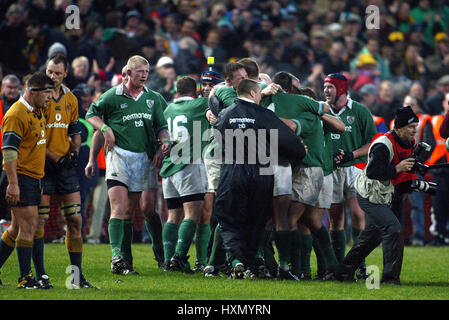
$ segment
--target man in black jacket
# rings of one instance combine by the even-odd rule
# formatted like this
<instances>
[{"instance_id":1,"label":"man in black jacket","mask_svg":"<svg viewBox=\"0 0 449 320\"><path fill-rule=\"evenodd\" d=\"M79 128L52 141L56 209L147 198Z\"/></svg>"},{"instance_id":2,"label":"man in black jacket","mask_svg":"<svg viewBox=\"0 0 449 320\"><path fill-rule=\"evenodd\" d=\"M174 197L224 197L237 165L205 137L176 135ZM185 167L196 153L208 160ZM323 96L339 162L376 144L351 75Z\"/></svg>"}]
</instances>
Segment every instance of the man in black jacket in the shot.
<instances>
[{"instance_id":1,"label":"man in black jacket","mask_svg":"<svg viewBox=\"0 0 449 320\"><path fill-rule=\"evenodd\" d=\"M262 232L272 212L272 200L274 181L272 165L278 163L278 157L285 159L290 162L292 167L298 165L306 153L305 147L299 139L273 112L258 105L261 99L260 86L253 80L246 79L241 81L237 88L238 98L235 103L221 112L215 124L216 136L221 143L224 156L216 199L216 216L219 223L224 245L233 268L231 278L253 278L254 261ZM272 129L276 130L277 136L272 134Z\"/></svg>"}]
</instances>

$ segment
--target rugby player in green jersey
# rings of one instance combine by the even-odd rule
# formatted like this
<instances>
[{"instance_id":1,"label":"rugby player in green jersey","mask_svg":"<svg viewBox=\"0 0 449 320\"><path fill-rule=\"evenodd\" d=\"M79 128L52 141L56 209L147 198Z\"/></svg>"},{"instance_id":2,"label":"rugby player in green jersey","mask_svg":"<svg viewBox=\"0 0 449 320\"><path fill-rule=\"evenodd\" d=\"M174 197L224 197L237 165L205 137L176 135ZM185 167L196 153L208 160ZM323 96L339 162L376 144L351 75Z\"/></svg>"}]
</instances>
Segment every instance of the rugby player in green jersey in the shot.
<instances>
[{"instance_id":1,"label":"rugby player in green jersey","mask_svg":"<svg viewBox=\"0 0 449 320\"><path fill-rule=\"evenodd\" d=\"M304 213L299 221L298 226L300 235L296 232L293 233L292 248L292 255L298 251L295 247L300 247L300 263L296 263L296 274L299 274L300 279L311 279L310 255L313 246L317 259L317 263L318 267L316 279L321 280L323 276L333 271L338 263L331 245L329 234L322 223L322 219L324 212L330 208L333 182L332 178L333 156L332 149L327 146L325 141L322 157L323 163L323 183L318 196L318 200L315 206L306 206ZM335 117L326 114L322 116L322 129L325 137L328 131L335 133L341 133L345 131L345 126L343 122ZM316 93L310 88L304 86L292 91L296 94L307 96L317 101ZM295 270L295 260L292 258L293 269ZM314 231L312 236L311 229Z\"/></svg>"},{"instance_id":2,"label":"rugby player in green jersey","mask_svg":"<svg viewBox=\"0 0 449 320\"><path fill-rule=\"evenodd\" d=\"M149 62L141 56L132 56L127 63L128 82L112 88L102 95L99 100L91 105L85 119L97 130L101 130L105 138L106 162L106 179L108 187L108 192L111 208L111 214L108 228L112 254L111 265L111 272L119 274L128 273L130 267L128 262L122 256L122 243L130 237L124 238L124 224L131 224L135 209L140 199L141 193L149 188L150 163L156 152L157 139L162 142L161 149L164 155L168 155L171 147L167 125L163 112L166 106L166 102L161 95L145 87L149 72ZM126 247L131 256L131 241Z\"/></svg>"},{"instance_id":3,"label":"rugby player in green jersey","mask_svg":"<svg viewBox=\"0 0 449 320\"><path fill-rule=\"evenodd\" d=\"M168 219L163 231L165 262L170 263L167 270L192 273L187 255L198 225L204 225L201 220L207 183L206 175L202 159L202 152L208 141L208 134L209 124L205 116L208 105L208 99L203 97L197 98L195 79L188 77L184 77L177 81L177 96L164 112L173 145L170 155L164 158L160 174L162 178L163 194L167 202L168 214ZM196 244L207 250L208 240ZM206 252L202 251L203 258Z\"/></svg>"},{"instance_id":4,"label":"rugby player in green jersey","mask_svg":"<svg viewBox=\"0 0 449 320\"><path fill-rule=\"evenodd\" d=\"M340 134L329 133L334 155L333 186L332 205L330 211L330 231L332 242L337 259L341 262L345 255L346 240L344 226L344 205L345 199L349 207L351 216L352 232L353 241L356 242L358 236L365 226L365 216L357 201L354 185L354 180L361 171L362 166L367 160L367 154L371 140L377 132L371 113L367 108L348 97L348 81L345 76L337 73L328 75L324 81L324 93L326 101L331 107L330 113L340 118L346 126L344 133ZM363 262L357 276L366 278L366 268Z\"/></svg>"},{"instance_id":5,"label":"rugby player in green jersey","mask_svg":"<svg viewBox=\"0 0 449 320\"><path fill-rule=\"evenodd\" d=\"M201 223L197 224L196 236L196 253L197 253L195 265L193 269L194 272L203 272L209 258L213 243L213 238L215 234L214 230L216 229L217 221L212 215L215 193L215 191L208 181L207 191L204 197L203 215L202 213ZM209 70L202 73L200 79L200 97L208 98L213 87L218 84L223 82L224 78L219 73Z\"/></svg>"},{"instance_id":6,"label":"rugby player in green jersey","mask_svg":"<svg viewBox=\"0 0 449 320\"><path fill-rule=\"evenodd\" d=\"M150 163L149 183L148 190L143 191L139 203L140 209L144 217L144 224L151 237L152 247L155 259L158 263L158 267L162 268L164 263L164 256L162 240L162 223L159 215L156 211L156 200L158 185L158 177L157 168L161 168L164 156L159 147ZM93 133L89 157L89 161L85 168L85 175L90 178L94 175L97 157L104 143L104 135L98 130ZM124 223L124 231L122 245L122 253L124 260L128 262L128 274L138 275L138 272L134 270L133 263L133 258L131 254L131 245L133 237L133 223ZM129 78L127 74L127 66L122 67L122 83L125 85Z\"/></svg>"},{"instance_id":7,"label":"rugby player in green jersey","mask_svg":"<svg viewBox=\"0 0 449 320\"><path fill-rule=\"evenodd\" d=\"M315 101L307 97L293 94L292 77L286 72L278 72L274 78L274 82L280 84L286 92L281 91L260 103L271 109L282 119L290 119L294 121L297 133L304 141L305 145L309 145L307 154L302 165L293 173L281 175L278 179L281 186L289 185L290 190L284 211L279 213L278 219L284 217L283 224L276 224L275 239L279 254L279 277L283 279L297 280L300 273L299 259L300 239L298 228L299 219L306 209L314 207L317 202L323 179L322 167L323 163L322 157L324 146L324 138L321 123L322 119L338 127L339 120L324 113L330 108L324 103ZM313 228L314 233L318 232L320 228ZM308 184L309 188L302 188L303 184Z\"/></svg>"}]
</instances>

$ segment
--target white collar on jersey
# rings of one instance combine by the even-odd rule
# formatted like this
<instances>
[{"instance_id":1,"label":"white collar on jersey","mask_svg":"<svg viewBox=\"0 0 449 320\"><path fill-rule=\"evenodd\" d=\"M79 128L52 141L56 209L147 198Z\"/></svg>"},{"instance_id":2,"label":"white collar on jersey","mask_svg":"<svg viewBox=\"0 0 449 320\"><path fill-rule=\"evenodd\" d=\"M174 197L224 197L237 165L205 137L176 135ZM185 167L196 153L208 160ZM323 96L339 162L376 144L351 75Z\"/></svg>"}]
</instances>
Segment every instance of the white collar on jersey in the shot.
<instances>
[{"instance_id":1,"label":"white collar on jersey","mask_svg":"<svg viewBox=\"0 0 449 320\"><path fill-rule=\"evenodd\" d=\"M19 99L20 102L23 103L30 112L34 112L34 108L27 102L23 96L22 95Z\"/></svg>"},{"instance_id":2,"label":"white collar on jersey","mask_svg":"<svg viewBox=\"0 0 449 320\"><path fill-rule=\"evenodd\" d=\"M124 84L122 83L116 87L116 95L125 95L137 101L140 98L144 91L148 92L150 90L145 86L143 86L144 89L135 99L131 97L125 92L124 88Z\"/></svg>"},{"instance_id":3,"label":"white collar on jersey","mask_svg":"<svg viewBox=\"0 0 449 320\"><path fill-rule=\"evenodd\" d=\"M353 100L352 99L348 97L347 100L347 104L342 108L337 112L339 113L335 113L331 107L330 109L331 113L335 115L339 115L343 113L346 109L348 107L350 109L352 109Z\"/></svg>"},{"instance_id":4,"label":"white collar on jersey","mask_svg":"<svg viewBox=\"0 0 449 320\"><path fill-rule=\"evenodd\" d=\"M186 96L182 96L184 97L180 97L173 100L173 103L181 102L186 101L194 100L194 98L192 97Z\"/></svg>"}]
</instances>

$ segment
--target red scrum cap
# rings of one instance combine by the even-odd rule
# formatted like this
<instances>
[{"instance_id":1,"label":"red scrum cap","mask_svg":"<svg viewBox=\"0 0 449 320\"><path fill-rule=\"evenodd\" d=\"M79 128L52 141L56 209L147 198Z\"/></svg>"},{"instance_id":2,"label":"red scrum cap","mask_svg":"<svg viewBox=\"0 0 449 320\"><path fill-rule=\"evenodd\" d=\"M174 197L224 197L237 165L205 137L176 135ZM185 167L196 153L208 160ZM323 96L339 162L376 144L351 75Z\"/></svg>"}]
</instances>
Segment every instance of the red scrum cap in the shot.
<instances>
[{"instance_id":1,"label":"red scrum cap","mask_svg":"<svg viewBox=\"0 0 449 320\"><path fill-rule=\"evenodd\" d=\"M337 98L343 94L347 94L349 87L349 82L347 78L343 75L339 73L334 73L330 74L325 78L324 83L328 82L335 86L336 90L336 98Z\"/></svg>"}]
</instances>

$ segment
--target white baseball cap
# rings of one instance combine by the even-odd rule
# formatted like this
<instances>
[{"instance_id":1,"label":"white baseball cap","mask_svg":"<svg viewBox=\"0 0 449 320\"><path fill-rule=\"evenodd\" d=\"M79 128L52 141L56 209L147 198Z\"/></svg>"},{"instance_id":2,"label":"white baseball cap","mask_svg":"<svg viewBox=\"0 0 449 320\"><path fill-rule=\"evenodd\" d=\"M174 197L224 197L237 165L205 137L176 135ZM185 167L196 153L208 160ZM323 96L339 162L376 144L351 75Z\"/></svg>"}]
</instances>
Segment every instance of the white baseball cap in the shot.
<instances>
[{"instance_id":1,"label":"white baseball cap","mask_svg":"<svg viewBox=\"0 0 449 320\"><path fill-rule=\"evenodd\" d=\"M167 56L162 56L158 61L156 65L157 68L162 67L168 65L173 65L174 63L173 59Z\"/></svg>"}]
</instances>

